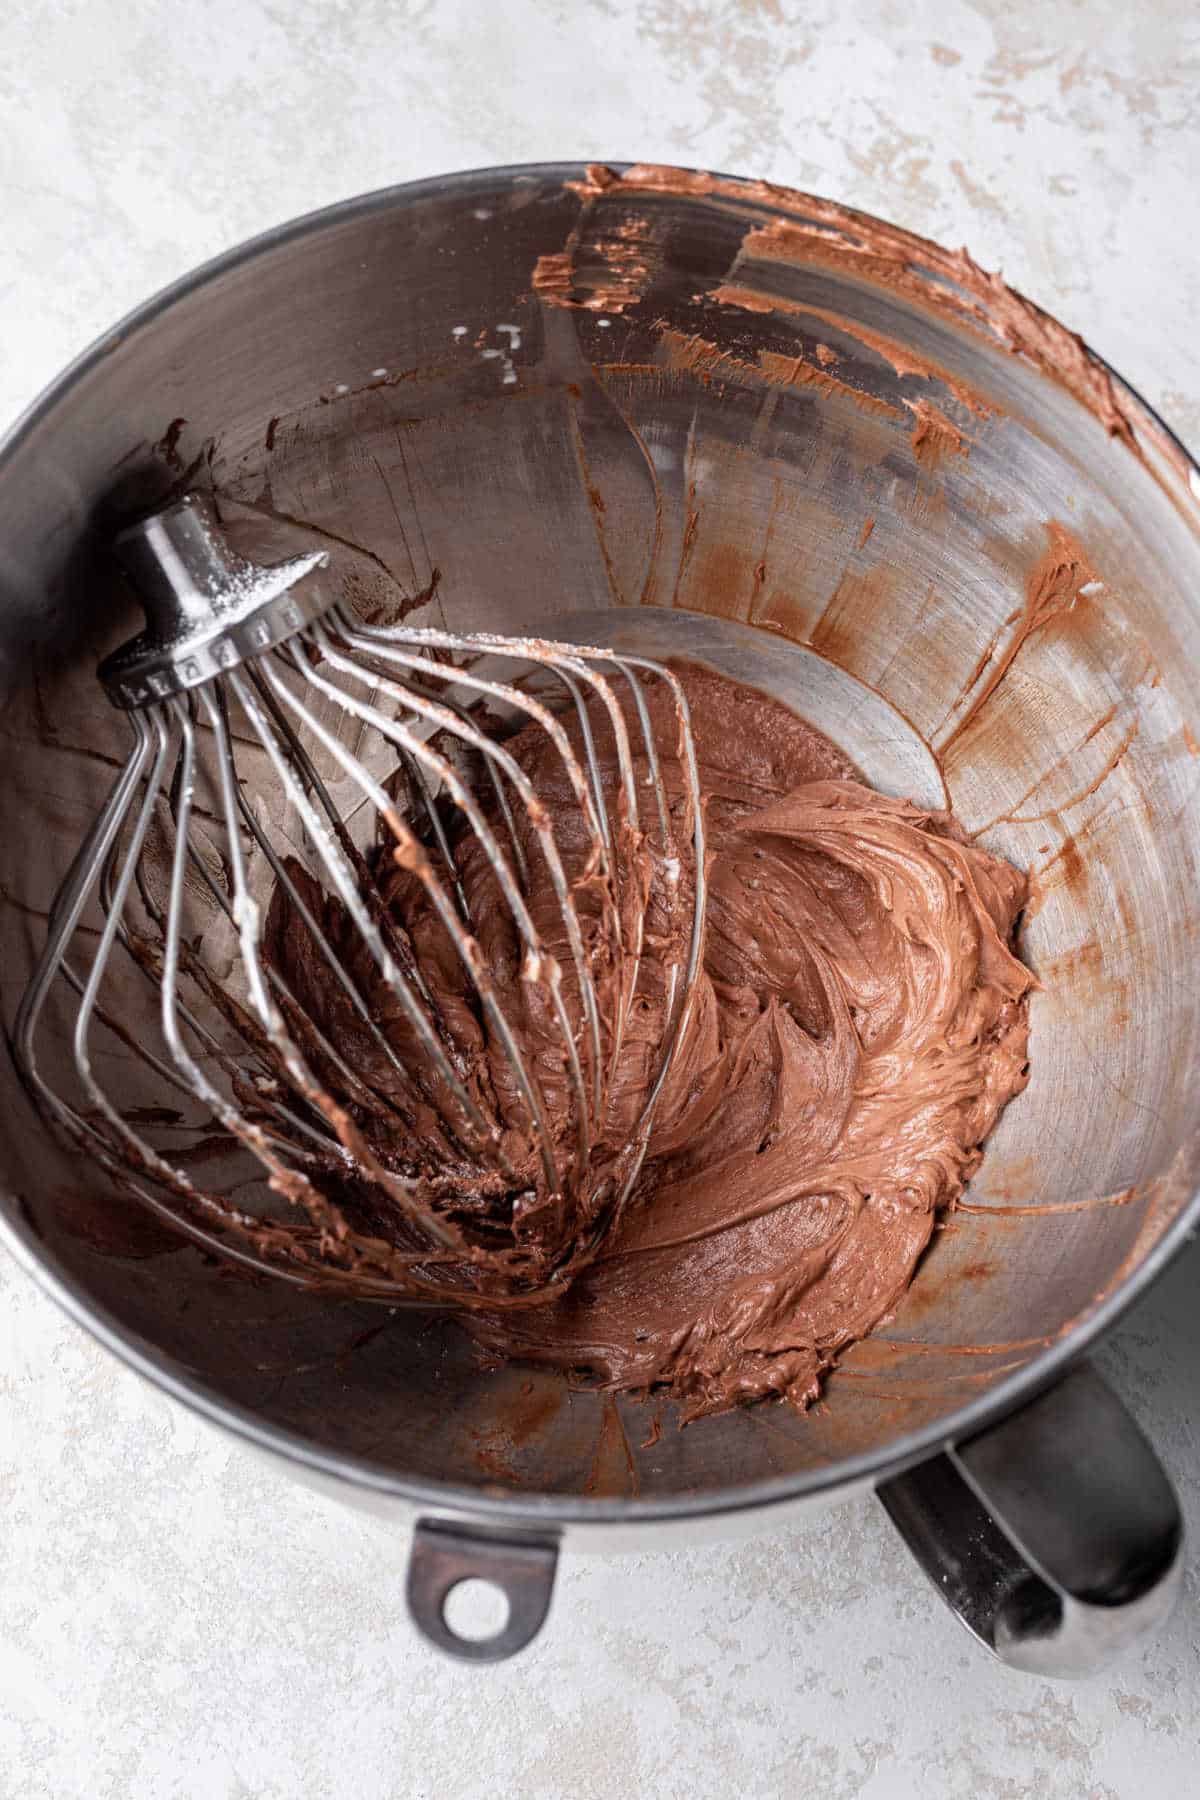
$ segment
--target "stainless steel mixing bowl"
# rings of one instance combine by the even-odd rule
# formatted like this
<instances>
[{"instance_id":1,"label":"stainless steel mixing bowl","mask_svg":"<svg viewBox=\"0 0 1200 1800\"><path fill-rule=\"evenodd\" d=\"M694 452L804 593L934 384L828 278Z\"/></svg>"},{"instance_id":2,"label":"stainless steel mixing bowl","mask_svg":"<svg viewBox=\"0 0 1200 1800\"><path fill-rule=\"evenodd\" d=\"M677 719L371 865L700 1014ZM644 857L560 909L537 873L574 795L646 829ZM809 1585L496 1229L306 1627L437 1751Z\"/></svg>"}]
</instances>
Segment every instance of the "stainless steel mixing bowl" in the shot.
<instances>
[{"instance_id":1,"label":"stainless steel mixing bowl","mask_svg":"<svg viewBox=\"0 0 1200 1800\"><path fill-rule=\"evenodd\" d=\"M950 803L979 840L1034 873L1020 947L1043 985L1033 1000L1030 1087L1005 1113L964 1209L941 1230L897 1316L846 1358L808 1418L773 1404L675 1429L671 1407L572 1391L548 1373L483 1367L458 1327L233 1278L174 1242L40 1127L10 1069L3 1071L3 1235L36 1278L117 1354L184 1401L346 1500L417 1517L409 1600L425 1632L458 1654L508 1655L538 1629L561 1545L657 1543L683 1527L763 1520L871 1482L939 1584L985 1641L1026 1667L1087 1668L1163 1613L1178 1569L1179 1512L1153 1455L1111 1395L1075 1359L1163 1266L1195 1221L1200 995L1192 973L1200 909L1200 513L1196 470L1145 406L1062 330L959 257L808 196L677 172L540 167L474 173L370 196L290 225L206 267L126 320L61 377L10 435L0 458L0 671L4 675L3 974L8 1022L42 935L47 901L124 753L124 724L101 700L93 666L135 621L102 548L132 513L189 484L213 489L232 533L256 553L325 546L350 604L375 615L590 638L701 658L784 696L833 734L882 788ZM510 1596L508 1626L482 1647L455 1640L441 1613L447 1587L469 1573L491 1575ZM106 1082L120 1093L132 1066L112 1040Z\"/></svg>"}]
</instances>

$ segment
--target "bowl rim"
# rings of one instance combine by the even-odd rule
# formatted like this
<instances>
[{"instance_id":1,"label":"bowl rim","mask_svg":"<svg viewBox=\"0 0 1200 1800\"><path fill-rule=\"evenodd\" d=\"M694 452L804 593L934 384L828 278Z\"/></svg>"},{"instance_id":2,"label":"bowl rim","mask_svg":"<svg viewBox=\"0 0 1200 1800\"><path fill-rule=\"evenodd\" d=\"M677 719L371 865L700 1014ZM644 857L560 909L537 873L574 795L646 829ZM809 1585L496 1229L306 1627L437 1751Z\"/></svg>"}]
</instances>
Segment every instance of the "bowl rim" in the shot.
<instances>
[{"instance_id":1,"label":"bowl rim","mask_svg":"<svg viewBox=\"0 0 1200 1800\"><path fill-rule=\"evenodd\" d=\"M529 1490L500 1490L402 1475L366 1457L321 1447L303 1434L272 1423L182 1370L91 1296L87 1288L42 1242L16 1193L0 1188L0 1240L44 1293L122 1362L198 1415L253 1445L341 1484L392 1497L421 1511L471 1517L494 1527L539 1528L654 1524L760 1512L893 1476L1015 1410L1056 1379L1147 1290L1200 1227L1200 1191L1194 1193L1131 1273L1071 1328L1016 1371L941 1419L851 1458L735 1488L652 1497L594 1498ZM72 389L107 358L178 303L289 243L360 218L400 211L427 200L491 193L504 184L554 187L586 180L593 161L489 165L382 187L290 218L197 265L134 308L70 361L0 436L0 481L29 438ZM1084 349L1111 378L1135 415L1174 451L1194 498L1200 498L1200 466L1156 410L1101 356L1085 344ZM710 178L733 191L744 184L748 201L787 218L786 197L801 205L813 196L715 172ZM818 205L885 228L919 247L932 242L856 208L821 199ZM618 175L638 166L618 160L604 165ZM705 203L706 193L684 189L679 198ZM679 172L703 178L706 172L684 169Z\"/></svg>"}]
</instances>

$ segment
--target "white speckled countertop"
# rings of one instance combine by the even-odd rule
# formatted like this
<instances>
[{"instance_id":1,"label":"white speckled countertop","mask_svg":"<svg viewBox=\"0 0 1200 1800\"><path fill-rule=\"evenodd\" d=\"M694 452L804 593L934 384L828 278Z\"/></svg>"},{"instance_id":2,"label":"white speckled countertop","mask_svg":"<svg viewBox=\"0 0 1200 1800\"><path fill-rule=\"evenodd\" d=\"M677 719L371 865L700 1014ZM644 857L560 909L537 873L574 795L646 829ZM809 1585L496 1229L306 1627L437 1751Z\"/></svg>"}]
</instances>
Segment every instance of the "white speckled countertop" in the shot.
<instances>
[{"instance_id":1,"label":"white speckled countertop","mask_svg":"<svg viewBox=\"0 0 1200 1800\"><path fill-rule=\"evenodd\" d=\"M415 1639L402 1605L406 1545L395 1533L290 1486L117 1365L0 1260L0 1795L5 1800L228 1800L672 1796L920 1800L1181 1800L1196 1793L1200 1726L1200 1245L1186 1254L1102 1351L1102 1364L1158 1444L1188 1511L1193 1544L1182 1606L1157 1640L1106 1678L1060 1686L991 1664L935 1599L871 1499L818 1515L811 1526L724 1547L565 1564L549 1625L533 1649L506 1667L478 1672L444 1663ZM15 0L0 19L0 419L7 420L89 339L161 284L253 231L355 191L464 166L563 157L670 160L770 178L837 196L972 252L1091 339L1192 445L1200 445L1200 279L1195 184L1200 158L1200 14L1189 0L1016 5L1010 0L805 0L500 0L486 7L447 0L209 0L200 7L143 0Z\"/></svg>"}]
</instances>

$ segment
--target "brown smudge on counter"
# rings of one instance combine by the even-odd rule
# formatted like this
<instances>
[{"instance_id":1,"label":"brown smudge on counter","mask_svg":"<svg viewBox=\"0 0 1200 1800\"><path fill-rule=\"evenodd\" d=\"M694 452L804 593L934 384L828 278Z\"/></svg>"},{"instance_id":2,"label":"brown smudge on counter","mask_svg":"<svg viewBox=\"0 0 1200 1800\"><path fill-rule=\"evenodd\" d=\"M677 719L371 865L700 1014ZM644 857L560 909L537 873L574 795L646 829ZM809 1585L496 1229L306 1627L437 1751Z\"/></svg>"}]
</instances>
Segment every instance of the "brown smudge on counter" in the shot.
<instances>
[{"instance_id":1,"label":"brown smudge on counter","mask_svg":"<svg viewBox=\"0 0 1200 1800\"><path fill-rule=\"evenodd\" d=\"M1182 734L1185 746L1191 756L1200 755L1200 745L1189 725L1185 723L1182 728Z\"/></svg>"},{"instance_id":2,"label":"brown smudge on counter","mask_svg":"<svg viewBox=\"0 0 1200 1800\"><path fill-rule=\"evenodd\" d=\"M864 522L858 541L858 549L863 549L874 531L876 521L874 516L869 516Z\"/></svg>"},{"instance_id":3,"label":"brown smudge on counter","mask_svg":"<svg viewBox=\"0 0 1200 1800\"><path fill-rule=\"evenodd\" d=\"M1093 586L1102 584L1078 539L1057 520L1048 520L1045 525L1049 545L1028 574L1024 606L1005 622L1015 628L998 657L995 642L986 648L962 690L965 695L981 677L987 676L968 706L936 748L943 759L985 707L1000 686L1026 641L1056 618L1073 610Z\"/></svg>"},{"instance_id":4,"label":"brown smudge on counter","mask_svg":"<svg viewBox=\"0 0 1200 1800\"><path fill-rule=\"evenodd\" d=\"M272 416L268 422L264 438L264 448L267 453L271 453L275 446L277 430L280 422L279 416Z\"/></svg>"},{"instance_id":5,"label":"brown smudge on counter","mask_svg":"<svg viewBox=\"0 0 1200 1800\"><path fill-rule=\"evenodd\" d=\"M931 402L924 398L906 402L914 417L915 422L910 439L916 461L929 471L937 469L949 454L965 457L969 454L967 443L961 431Z\"/></svg>"}]
</instances>

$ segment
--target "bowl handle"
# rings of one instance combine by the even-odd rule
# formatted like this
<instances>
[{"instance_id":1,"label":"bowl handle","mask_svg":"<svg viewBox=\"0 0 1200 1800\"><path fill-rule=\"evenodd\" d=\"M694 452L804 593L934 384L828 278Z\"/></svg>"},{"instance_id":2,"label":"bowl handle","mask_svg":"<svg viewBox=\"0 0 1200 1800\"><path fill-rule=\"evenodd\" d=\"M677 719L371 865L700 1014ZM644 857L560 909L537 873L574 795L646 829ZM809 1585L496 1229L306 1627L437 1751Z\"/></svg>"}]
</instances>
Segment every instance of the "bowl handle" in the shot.
<instances>
[{"instance_id":1,"label":"bowl handle","mask_svg":"<svg viewBox=\"0 0 1200 1800\"><path fill-rule=\"evenodd\" d=\"M454 1658L475 1662L501 1661L516 1654L532 1641L547 1618L559 1555L555 1536L531 1534L495 1534L450 1522L421 1518L415 1525L409 1559L406 1595L410 1615L417 1628L432 1644ZM508 1603L508 1617L496 1634L480 1639L467 1638L454 1630L445 1616L445 1602L453 1589L468 1579L479 1579L501 1590Z\"/></svg>"},{"instance_id":2,"label":"bowl handle","mask_svg":"<svg viewBox=\"0 0 1200 1800\"><path fill-rule=\"evenodd\" d=\"M1173 1603L1181 1575L1183 1527L1176 1495L1153 1450L1124 1406L1090 1365L1084 1364L1001 1422L878 1486L878 1496L917 1560L965 1625L995 1654L1011 1666L1048 1675L1081 1676L1095 1672L1165 1620Z\"/></svg>"}]
</instances>

